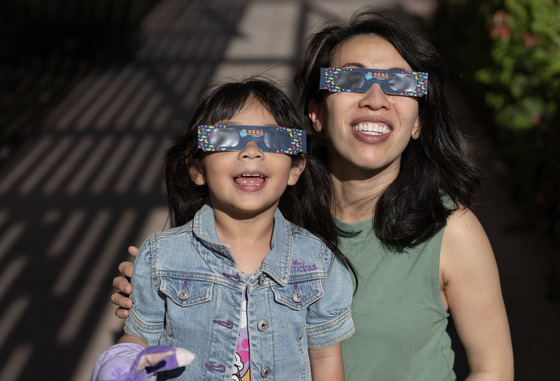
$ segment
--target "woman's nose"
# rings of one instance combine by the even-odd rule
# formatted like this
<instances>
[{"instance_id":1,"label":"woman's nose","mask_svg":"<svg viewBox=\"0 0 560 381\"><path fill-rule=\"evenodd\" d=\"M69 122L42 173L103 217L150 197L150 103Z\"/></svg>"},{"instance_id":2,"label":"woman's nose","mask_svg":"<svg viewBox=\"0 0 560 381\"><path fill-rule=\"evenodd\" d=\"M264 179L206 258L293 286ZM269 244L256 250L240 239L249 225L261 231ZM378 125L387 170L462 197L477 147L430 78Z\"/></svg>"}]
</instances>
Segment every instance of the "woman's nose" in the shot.
<instances>
[{"instance_id":1,"label":"woman's nose","mask_svg":"<svg viewBox=\"0 0 560 381\"><path fill-rule=\"evenodd\" d=\"M243 158L250 159L262 159L264 156L263 152L260 149L257 144L253 141L249 141L243 149L243 150L239 151L239 157L243 159Z\"/></svg>"},{"instance_id":2,"label":"woman's nose","mask_svg":"<svg viewBox=\"0 0 560 381\"><path fill-rule=\"evenodd\" d=\"M379 84L373 84L363 95L359 103L360 107L369 107L373 109L388 108L390 107L390 103L387 94L384 93Z\"/></svg>"}]
</instances>

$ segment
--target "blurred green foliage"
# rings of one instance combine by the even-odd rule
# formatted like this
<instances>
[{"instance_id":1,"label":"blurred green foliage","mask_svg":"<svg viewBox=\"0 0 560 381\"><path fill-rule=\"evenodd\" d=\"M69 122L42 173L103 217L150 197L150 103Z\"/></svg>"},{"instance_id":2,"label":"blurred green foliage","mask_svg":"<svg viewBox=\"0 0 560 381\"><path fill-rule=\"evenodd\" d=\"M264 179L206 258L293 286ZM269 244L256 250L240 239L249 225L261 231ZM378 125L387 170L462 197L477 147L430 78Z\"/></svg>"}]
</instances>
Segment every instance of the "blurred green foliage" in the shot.
<instances>
[{"instance_id":1,"label":"blurred green foliage","mask_svg":"<svg viewBox=\"0 0 560 381\"><path fill-rule=\"evenodd\" d=\"M471 97L481 99L492 117L493 124L492 133L502 157L508 165L511 190L520 211L517 226L536 228L554 237L560 244L560 0L439 0L437 11L432 21L432 38L448 61L452 74L459 72L461 76L460 85ZM557 278L555 294L560 299L560 282Z\"/></svg>"},{"instance_id":2,"label":"blurred green foliage","mask_svg":"<svg viewBox=\"0 0 560 381\"><path fill-rule=\"evenodd\" d=\"M558 0L504 0L501 8L487 14L487 24L491 27L490 33L493 38L491 56L494 64L476 71L476 78L489 88L485 101L494 110L496 121L500 126L516 129L525 129L549 124L557 116L556 103L559 99L560 89L560 5Z\"/></svg>"}]
</instances>

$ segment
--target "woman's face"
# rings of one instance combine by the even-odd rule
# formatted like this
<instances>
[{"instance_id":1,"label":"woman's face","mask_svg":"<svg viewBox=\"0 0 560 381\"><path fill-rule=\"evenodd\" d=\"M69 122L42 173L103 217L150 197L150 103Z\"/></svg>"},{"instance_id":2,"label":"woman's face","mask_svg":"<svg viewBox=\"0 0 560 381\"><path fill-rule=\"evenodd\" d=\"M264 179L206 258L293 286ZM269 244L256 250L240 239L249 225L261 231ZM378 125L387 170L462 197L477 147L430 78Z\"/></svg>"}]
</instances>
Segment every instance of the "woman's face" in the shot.
<instances>
[{"instance_id":1,"label":"woman's face","mask_svg":"<svg viewBox=\"0 0 560 381\"><path fill-rule=\"evenodd\" d=\"M379 85L375 84L365 93L330 93L324 97L322 103L312 101L309 106L309 116L316 130L324 132L327 142L329 167L332 174L341 179L368 178L381 173L386 174L393 178L399 173L401 155L411 138L418 138L420 131L420 120L418 114L418 100L414 97L384 94ZM383 38L373 35L359 35L348 40L336 48L334 52L331 67L353 67L375 69L413 70L391 44Z\"/></svg>"}]
</instances>

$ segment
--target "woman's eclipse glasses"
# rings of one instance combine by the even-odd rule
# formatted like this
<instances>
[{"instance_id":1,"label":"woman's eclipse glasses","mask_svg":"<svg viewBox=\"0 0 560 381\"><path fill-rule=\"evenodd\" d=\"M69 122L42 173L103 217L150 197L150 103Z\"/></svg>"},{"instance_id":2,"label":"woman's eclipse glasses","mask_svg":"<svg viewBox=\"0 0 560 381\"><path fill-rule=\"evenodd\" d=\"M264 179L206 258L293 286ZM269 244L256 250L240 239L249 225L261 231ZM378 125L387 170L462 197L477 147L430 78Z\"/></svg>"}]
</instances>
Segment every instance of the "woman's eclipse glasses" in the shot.
<instances>
[{"instance_id":1,"label":"woman's eclipse glasses","mask_svg":"<svg viewBox=\"0 0 560 381\"><path fill-rule=\"evenodd\" d=\"M331 92L358 92L363 93L368 91L373 84L379 84L384 93L390 95L402 95L420 97L428 93L428 73L422 72L399 70L364 69L360 68L321 68L320 77L320 84L319 88L327 90Z\"/></svg>"}]
</instances>

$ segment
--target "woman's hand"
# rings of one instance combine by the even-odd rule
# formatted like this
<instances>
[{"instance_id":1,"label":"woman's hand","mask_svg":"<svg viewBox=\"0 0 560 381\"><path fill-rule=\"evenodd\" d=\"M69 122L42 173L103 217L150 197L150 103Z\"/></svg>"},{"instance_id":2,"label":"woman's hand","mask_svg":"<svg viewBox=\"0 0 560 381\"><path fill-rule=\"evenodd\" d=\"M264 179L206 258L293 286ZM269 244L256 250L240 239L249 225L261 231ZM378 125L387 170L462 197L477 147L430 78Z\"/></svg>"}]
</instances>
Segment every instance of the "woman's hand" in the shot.
<instances>
[{"instance_id":1,"label":"woman's hand","mask_svg":"<svg viewBox=\"0 0 560 381\"><path fill-rule=\"evenodd\" d=\"M121 275L114 278L113 281L113 287L119 291L114 293L111 296L111 300L117 307L115 314L118 317L123 319L129 316L129 310L132 306L132 300L128 297L132 291L132 286L130 282L134 267L133 263L129 261L124 261L119 264L118 269ZM130 246L128 249L129 254L134 258L137 256L139 249L134 246Z\"/></svg>"}]
</instances>

